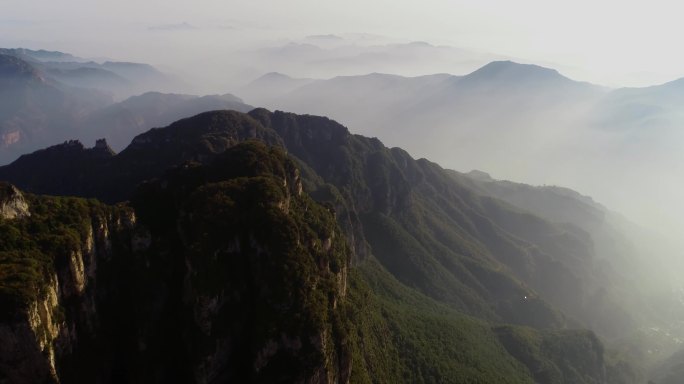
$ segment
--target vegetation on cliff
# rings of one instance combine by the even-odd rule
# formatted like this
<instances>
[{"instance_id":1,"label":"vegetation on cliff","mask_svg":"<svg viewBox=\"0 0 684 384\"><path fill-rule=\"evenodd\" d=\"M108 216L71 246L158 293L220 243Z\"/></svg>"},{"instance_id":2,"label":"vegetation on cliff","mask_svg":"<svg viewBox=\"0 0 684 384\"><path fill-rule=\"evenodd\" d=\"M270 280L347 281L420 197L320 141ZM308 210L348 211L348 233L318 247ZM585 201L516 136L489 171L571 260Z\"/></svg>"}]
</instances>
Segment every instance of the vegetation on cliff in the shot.
<instances>
[{"instance_id":1,"label":"vegetation on cliff","mask_svg":"<svg viewBox=\"0 0 684 384\"><path fill-rule=\"evenodd\" d=\"M248 115L230 112L205 113L138 136L128 148L115 156L93 157L83 148L68 153L90 161L55 161L61 148L36 153L0 170L0 175L36 193L69 193L112 201L129 200L137 216L137 237L98 275L96 309L104 316L92 345L64 356L65 378L98 377L102 380L155 381L177 379L193 382L247 381L252 382L350 382L561 383L636 382L637 377L623 360L612 357L593 332L567 330L583 326L587 298L594 294L591 273L594 254L589 233L545 220L490 197L480 195L437 165L424 160L414 160L403 150L386 148L378 140L352 135L342 126L325 118L255 110ZM80 373L78 355L97 365L97 353L112 354L114 363ZM35 176L42 173L61 180L56 188ZM91 200L74 200L89 207ZM82 240L76 227L74 241ZM63 220L56 211L53 220Z\"/></svg>"}]
</instances>

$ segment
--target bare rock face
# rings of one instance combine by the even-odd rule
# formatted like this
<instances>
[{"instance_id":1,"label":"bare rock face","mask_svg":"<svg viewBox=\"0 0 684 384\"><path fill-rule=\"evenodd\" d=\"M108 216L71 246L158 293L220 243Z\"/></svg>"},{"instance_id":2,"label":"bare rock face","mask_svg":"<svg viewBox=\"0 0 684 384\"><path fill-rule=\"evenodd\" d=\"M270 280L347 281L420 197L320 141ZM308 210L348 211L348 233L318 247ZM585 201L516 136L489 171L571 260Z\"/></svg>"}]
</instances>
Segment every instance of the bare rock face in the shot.
<instances>
[{"instance_id":1,"label":"bare rock face","mask_svg":"<svg viewBox=\"0 0 684 384\"><path fill-rule=\"evenodd\" d=\"M29 207L22 193L17 188L10 184L6 183L0 183L0 218L7 219L15 219L30 216Z\"/></svg>"},{"instance_id":2,"label":"bare rock face","mask_svg":"<svg viewBox=\"0 0 684 384\"><path fill-rule=\"evenodd\" d=\"M25 310L15 314L11 321L0 322L0 337L3 341L0 345L0 382L18 383L29 382L54 383L59 381L56 370L54 341L58 338L62 326L55 318L54 311L58 304L58 289L54 275L47 286L45 295L38 300L31 302Z\"/></svg>"},{"instance_id":3,"label":"bare rock face","mask_svg":"<svg viewBox=\"0 0 684 384\"><path fill-rule=\"evenodd\" d=\"M88 382L95 375L89 372L84 373L82 366L75 368L73 361L84 361L98 343L98 332L104 332L98 306L98 295L107 297L111 285L107 285L108 267L117 256L130 254L130 233L134 232L135 221L133 212L125 209L116 210L99 205L102 210L91 208L71 218L85 224L76 240L63 246L32 257L48 257L53 259L48 265L50 270L35 278L36 294L27 296L5 294L0 301L0 383L35 383ZM2 220L19 218L29 216L28 205L19 190L8 184L0 184L0 211ZM41 215L37 213L26 220L40 221ZM19 231L22 223L16 222ZM112 374L104 373L105 379ZM107 378L103 383L113 382ZM101 283L103 274L106 282ZM95 289L100 282L100 290ZM64 204L73 204L75 200ZM106 270L100 270L103 264Z\"/></svg>"}]
</instances>

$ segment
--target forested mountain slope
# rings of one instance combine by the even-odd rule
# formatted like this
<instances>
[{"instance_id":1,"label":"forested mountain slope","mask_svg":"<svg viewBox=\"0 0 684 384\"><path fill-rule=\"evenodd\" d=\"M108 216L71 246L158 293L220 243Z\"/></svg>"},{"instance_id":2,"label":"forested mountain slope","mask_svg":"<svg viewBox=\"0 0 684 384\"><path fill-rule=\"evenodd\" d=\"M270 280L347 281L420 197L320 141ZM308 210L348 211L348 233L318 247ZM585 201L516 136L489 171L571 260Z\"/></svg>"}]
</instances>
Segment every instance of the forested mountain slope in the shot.
<instances>
[{"instance_id":1,"label":"forested mountain slope","mask_svg":"<svg viewBox=\"0 0 684 384\"><path fill-rule=\"evenodd\" d=\"M257 109L247 114L225 111L207 112L140 135L119 155L85 148L77 142L58 146L27 155L0 170L0 177L31 193L93 197L111 203L128 201L136 219L126 230L142 234L122 244L122 274L132 274L131 291L145 294L119 297L141 307L139 316L126 322L131 332L122 339L121 351L140 349L122 364L124 378L150 378L141 367L156 366L155 377L178 374L196 381L222 382L239 376L255 382L286 378L311 382L440 382L637 383L638 372L626 362L613 359L594 332L574 330L592 325L599 336L618 337L643 319L623 319L622 306L608 297L597 306L595 296L613 283L595 274L596 254L590 234L579 228L554 223L481 193L428 160L414 160L400 148L387 149L380 141L352 134L330 119ZM238 356L230 352L243 341L252 354ZM612 319L614 328L600 327L596 317ZM14 226L41 218L35 215L6 224ZM169 350L189 358L170 361ZM65 356L58 351L57 375ZM162 319L163 326L152 329L153 319ZM181 333L160 339L160 332ZM106 283L91 286L95 293ZM248 323L247 339L241 338Z\"/></svg>"}]
</instances>

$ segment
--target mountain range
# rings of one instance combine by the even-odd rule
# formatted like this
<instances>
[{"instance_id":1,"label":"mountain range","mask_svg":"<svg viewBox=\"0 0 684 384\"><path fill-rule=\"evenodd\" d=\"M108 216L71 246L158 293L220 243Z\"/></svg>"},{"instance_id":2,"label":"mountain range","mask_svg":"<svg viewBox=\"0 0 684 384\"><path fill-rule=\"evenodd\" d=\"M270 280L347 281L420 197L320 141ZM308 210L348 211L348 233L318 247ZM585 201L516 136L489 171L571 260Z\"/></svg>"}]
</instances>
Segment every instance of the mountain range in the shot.
<instances>
[{"instance_id":1,"label":"mountain range","mask_svg":"<svg viewBox=\"0 0 684 384\"><path fill-rule=\"evenodd\" d=\"M249 80L269 72L279 72L302 78L327 78L335 76L351 76L376 72L394 73L412 76L429 73L464 73L472 71L491 61L507 59L503 55L481 52L445 45L435 45L420 41L401 41L365 34L333 35L309 36L299 39L269 42L227 53L218 51L213 53L211 62L193 63L192 67L202 65L203 71L188 71L193 83L203 85L210 92L220 92L225 89L238 90Z\"/></svg>"},{"instance_id":2,"label":"mountain range","mask_svg":"<svg viewBox=\"0 0 684 384\"><path fill-rule=\"evenodd\" d=\"M483 169L499 177L538 184L565 185L587 192L603 201L611 201L614 208L643 224L667 232L681 224L684 213L673 209L684 190L672 173L684 165L684 159L676 144L684 138L678 128L684 121L679 109L683 89L680 80L652 87L614 89L572 80L552 69L507 61L496 61L463 76L441 74L411 77L377 73L355 76L340 76L324 80L287 80L282 76L264 75L239 92L249 104L273 109L330 116L357 133L381 138L392 146L400 146L416 157L427 157L447 167L463 170Z\"/></svg>"},{"instance_id":3,"label":"mountain range","mask_svg":"<svg viewBox=\"0 0 684 384\"><path fill-rule=\"evenodd\" d=\"M0 147L4 153L2 157L6 160L14 153L13 149L18 148L17 152L52 144L61 136L74 136L73 128L69 123L79 119L91 110L99 108L111 102L109 97L97 91L85 90L75 90L51 79L26 62L13 56L0 55ZM25 143L31 143L34 147L25 147Z\"/></svg>"},{"instance_id":4,"label":"mountain range","mask_svg":"<svg viewBox=\"0 0 684 384\"><path fill-rule=\"evenodd\" d=\"M96 89L110 94L119 100L138 94L151 91L166 92L176 92L187 89L187 85L173 76L162 72L150 65L142 63L111 61L96 62L92 60L81 58L67 53L56 51L34 50L19 48L12 49L0 48L0 54L15 57L24 61L43 73L64 84L73 87L92 89Z\"/></svg>"},{"instance_id":5,"label":"mountain range","mask_svg":"<svg viewBox=\"0 0 684 384\"><path fill-rule=\"evenodd\" d=\"M390 132L394 142L415 151L437 134L455 134L463 137L479 131L488 138L512 131L517 122L526 121L532 113L538 121L556 116L562 108L568 108L582 102L588 104L603 97L608 90L602 87L574 81L563 76L554 70L534 65L520 64L508 61L492 62L465 76L443 74L409 77L376 73L359 76L340 76L328 80L292 79L286 80L284 75L276 76L268 74L254 81L241 92L251 104L277 109L331 116L359 133L383 136ZM404 145L415 126L424 126L420 140L411 147ZM448 131L444 127L449 124L455 127ZM510 120L504 125L501 119ZM497 111L493 115L486 111ZM282 84L290 84L286 89ZM440 156L441 152L432 150Z\"/></svg>"},{"instance_id":6,"label":"mountain range","mask_svg":"<svg viewBox=\"0 0 684 384\"><path fill-rule=\"evenodd\" d=\"M236 90L249 104L301 114L255 108L231 94L201 96L156 92L182 89L184 84L146 64L86 60L63 52L0 49L0 165L0 257L0 382L295 382L318 383L410 382L611 383L675 383L680 370L684 289L679 288L674 246L588 196L554 184L579 185L647 226L669 207L674 218L659 221L661 227L676 229L678 179L671 176L684 162L677 149L681 80L648 88L612 89L569 79L551 68L497 60L465 75L437 74L409 77L379 73L335 77L328 80L269 73ZM333 36L311 36L315 44L295 44L249 52L254 57L340 72L339 65L362 68L422 52L441 52L448 60L475 56L470 52L418 43L361 47L348 46ZM483 169L508 178L540 181L538 186L494 178L483 171L460 172L450 169Z\"/></svg>"},{"instance_id":7,"label":"mountain range","mask_svg":"<svg viewBox=\"0 0 684 384\"><path fill-rule=\"evenodd\" d=\"M90 143L99 138L107 138L115 149L120 150L136 135L153 127L164 126L180 118L210 110L227 108L246 112L252 108L230 94L201 96L148 92L116 103L112 97L108 85L98 81L104 79L98 71L116 71L102 76L114 79L122 78L143 90L153 82L165 82L163 75L148 65L130 63L108 62L101 64L77 61L70 55L57 52L0 49L0 163L6 163L17 158L21 154L46 146L77 138ZM88 82L91 75L101 77L96 82ZM64 77L74 75L70 81Z\"/></svg>"},{"instance_id":8,"label":"mountain range","mask_svg":"<svg viewBox=\"0 0 684 384\"><path fill-rule=\"evenodd\" d=\"M177 377L189 382L386 382L637 383L644 377L645 352L627 348L638 329L663 325L671 307L650 299L664 287L654 286L652 291L634 287L629 277L654 269L615 235L621 232L609 210L574 191L555 187L537 187L495 180L481 172L465 174L447 170L425 159L416 160L400 148L387 148L377 139L351 134L345 127L328 118L256 109L246 114L233 111L207 112L140 134L118 155L101 142L91 150L74 141L31 153L0 169L0 178L18 186L4 198L3 206L24 207L20 218L6 217L2 252L6 273L2 275L2 301L11 315L0 327L37 342L0 349L0 368L11 379L79 381L167 381ZM14 356L23 356L30 365L13 366ZM35 263L25 257L40 254ZM26 292L25 286L43 287Z\"/></svg>"}]
</instances>

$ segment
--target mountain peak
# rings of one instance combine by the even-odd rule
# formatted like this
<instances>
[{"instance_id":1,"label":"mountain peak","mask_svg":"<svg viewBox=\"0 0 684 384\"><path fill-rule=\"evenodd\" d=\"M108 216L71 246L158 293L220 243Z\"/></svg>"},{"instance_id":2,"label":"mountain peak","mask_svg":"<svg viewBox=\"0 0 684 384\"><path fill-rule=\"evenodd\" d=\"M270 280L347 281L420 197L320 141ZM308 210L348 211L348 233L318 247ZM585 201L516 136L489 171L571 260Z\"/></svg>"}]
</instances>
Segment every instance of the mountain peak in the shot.
<instances>
[{"instance_id":1,"label":"mountain peak","mask_svg":"<svg viewBox=\"0 0 684 384\"><path fill-rule=\"evenodd\" d=\"M269 86L287 84L298 81L297 80L285 74L278 72L269 72L253 80L247 85L248 87L261 86Z\"/></svg>"},{"instance_id":2,"label":"mountain peak","mask_svg":"<svg viewBox=\"0 0 684 384\"><path fill-rule=\"evenodd\" d=\"M257 78L251 82L248 86L272 85L282 85L303 84L312 81L312 79L304 78L296 78L283 73L277 72L269 72Z\"/></svg>"},{"instance_id":3,"label":"mountain peak","mask_svg":"<svg viewBox=\"0 0 684 384\"><path fill-rule=\"evenodd\" d=\"M262 79L291 79L293 78L285 74L278 72L269 72L260 77Z\"/></svg>"},{"instance_id":4,"label":"mountain peak","mask_svg":"<svg viewBox=\"0 0 684 384\"><path fill-rule=\"evenodd\" d=\"M102 139L97 139L94 148L93 146L93 151L97 153L100 153L108 157L116 154L116 152L110 147L105 138L100 138Z\"/></svg>"},{"instance_id":5,"label":"mountain peak","mask_svg":"<svg viewBox=\"0 0 684 384\"><path fill-rule=\"evenodd\" d=\"M413 41L409 43L408 42L408 46L419 47L434 47L433 45L427 42L423 41Z\"/></svg>"},{"instance_id":6,"label":"mountain peak","mask_svg":"<svg viewBox=\"0 0 684 384\"><path fill-rule=\"evenodd\" d=\"M472 73L483 72L490 73L512 73L521 74L525 73L530 74L535 73L563 77L560 73L554 69L544 67L534 64L524 64L509 60L503 60L499 61L493 61Z\"/></svg>"},{"instance_id":7,"label":"mountain peak","mask_svg":"<svg viewBox=\"0 0 684 384\"><path fill-rule=\"evenodd\" d=\"M503 61L494 61L463 77L463 81L472 81L474 80L481 81L485 80L490 81L508 81L512 82L525 81L538 81L542 82L549 81L560 81L569 82L573 81L559 73L554 69L542 67L534 64L521 64L508 60Z\"/></svg>"},{"instance_id":8,"label":"mountain peak","mask_svg":"<svg viewBox=\"0 0 684 384\"><path fill-rule=\"evenodd\" d=\"M471 178L480 181L494 181L494 180L491 176L491 175L483 171L477 170L473 170L469 172L466 175Z\"/></svg>"}]
</instances>

